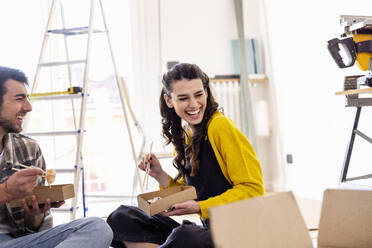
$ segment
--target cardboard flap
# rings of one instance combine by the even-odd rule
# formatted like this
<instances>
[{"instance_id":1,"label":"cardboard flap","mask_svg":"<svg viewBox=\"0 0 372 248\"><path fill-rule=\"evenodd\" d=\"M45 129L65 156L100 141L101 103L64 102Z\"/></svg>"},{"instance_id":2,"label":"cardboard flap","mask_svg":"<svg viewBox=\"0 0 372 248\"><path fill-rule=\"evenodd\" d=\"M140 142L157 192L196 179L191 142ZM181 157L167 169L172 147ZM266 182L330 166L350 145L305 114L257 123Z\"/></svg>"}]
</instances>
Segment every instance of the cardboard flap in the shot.
<instances>
[{"instance_id":1,"label":"cardboard flap","mask_svg":"<svg viewBox=\"0 0 372 248\"><path fill-rule=\"evenodd\" d=\"M344 247L363 248L372 247L372 191L360 190L351 190L329 189L324 192L319 228L318 241L318 247Z\"/></svg>"},{"instance_id":2,"label":"cardboard flap","mask_svg":"<svg viewBox=\"0 0 372 248\"><path fill-rule=\"evenodd\" d=\"M301 215L295 199L292 192L283 192L281 193L275 193L260 197L253 198L212 208L209 210L211 227L214 242L217 248L243 248L247 247L262 248L307 248L312 247L312 243L304 221Z\"/></svg>"}]
</instances>

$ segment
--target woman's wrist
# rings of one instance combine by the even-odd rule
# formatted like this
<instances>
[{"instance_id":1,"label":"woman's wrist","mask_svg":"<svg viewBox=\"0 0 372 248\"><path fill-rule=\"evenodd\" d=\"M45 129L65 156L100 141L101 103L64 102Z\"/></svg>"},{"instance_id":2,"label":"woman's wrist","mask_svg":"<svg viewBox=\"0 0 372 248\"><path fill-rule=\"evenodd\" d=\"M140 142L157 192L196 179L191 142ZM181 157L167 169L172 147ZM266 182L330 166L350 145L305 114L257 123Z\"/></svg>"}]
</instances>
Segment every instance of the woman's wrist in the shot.
<instances>
[{"instance_id":1,"label":"woman's wrist","mask_svg":"<svg viewBox=\"0 0 372 248\"><path fill-rule=\"evenodd\" d=\"M162 170L161 172L157 174L154 178L163 188L167 188L168 186L169 180L169 176L166 172Z\"/></svg>"}]
</instances>

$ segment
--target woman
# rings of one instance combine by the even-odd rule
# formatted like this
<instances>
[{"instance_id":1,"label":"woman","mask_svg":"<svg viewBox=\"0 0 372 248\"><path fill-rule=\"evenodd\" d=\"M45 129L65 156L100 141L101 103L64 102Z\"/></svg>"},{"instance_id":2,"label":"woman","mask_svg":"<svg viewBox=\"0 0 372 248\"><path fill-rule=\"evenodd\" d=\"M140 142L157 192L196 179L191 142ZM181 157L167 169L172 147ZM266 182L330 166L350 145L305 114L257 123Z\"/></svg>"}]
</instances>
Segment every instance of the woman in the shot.
<instances>
[{"instance_id":1,"label":"woman","mask_svg":"<svg viewBox=\"0 0 372 248\"><path fill-rule=\"evenodd\" d=\"M150 175L160 183L160 189L185 184L195 186L197 194L197 201L192 200L176 204L168 211L151 217L137 208L128 206L121 206L110 215L107 220L114 232L114 240L112 246L117 247L178 247L214 247L208 225L208 208L215 206L264 194L264 190L261 167L253 148L246 137L237 129L233 122L217 110L218 105L215 101L210 89L208 76L196 65L183 63L176 65L163 76L163 87L160 98L160 107L162 119L163 133L167 144L172 143L176 153L173 164L179 172L177 177L173 179L163 170L158 160L154 154L147 154L138 165L140 169L145 170L145 166L150 165ZM199 214L202 220L203 228L185 220L182 225L167 216L190 214ZM183 121L187 123L186 127L181 126Z\"/></svg>"}]
</instances>

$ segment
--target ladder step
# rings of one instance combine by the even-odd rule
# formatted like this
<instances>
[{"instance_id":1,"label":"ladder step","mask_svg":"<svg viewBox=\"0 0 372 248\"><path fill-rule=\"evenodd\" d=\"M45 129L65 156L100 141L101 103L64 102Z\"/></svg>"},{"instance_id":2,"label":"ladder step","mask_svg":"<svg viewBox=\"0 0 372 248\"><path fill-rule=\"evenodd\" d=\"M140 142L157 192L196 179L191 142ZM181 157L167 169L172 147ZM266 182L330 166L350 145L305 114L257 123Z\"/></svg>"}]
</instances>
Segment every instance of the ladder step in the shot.
<instances>
[{"instance_id":1,"label":"ladder step","mask_svg":"<svg viewBox=\"0 0 372 248\"><path fill-rule=\"evenodd\" d=\"M88 60L74 60L73 61L69 61L55 62L41 63L38 65L42 67L55 66L73 64L87 63L85 62Z\"/></svg>"},{"instance_id":2,"label":"ladder step","mask_svg":"<svg viewBox=\"0 0 372 248\"><path fill-rule=\"evenodd\" d=\"M30 100L34 101L47 100L55 100L68 99L72 99L81 98L85 95L80 93L81 94L73 94L59 95L41 96L30 96Z\"/></svg>"},{"instance_id":3,"label":"ladder step","mask_svg":"<svg viewBox=\"0 0 372 248\"><path fill-rule=\"evenodd\" d=\"M76 35L87 34L88 32L88 27L86 26L84 27L78 27L74 28L60 29L48 30L48 33L57 34L70 35ZM102 33L107 32L107 30L93 30L93 33Z\"/></svg>"},{"instance_id":4,"label":"ladder step","mask_svg":"<svg viewBox=\"0 0 372 248\"><path fill-rule=\"evenodd\" d=\"M76 171L76 169L74 168L65 168L61 169L63 168L60 169L56 168L55 171L59 173L72 173Z\"/></svg>"},{"instance_id":5,"label":"ladder step","mask_svg":"<svg viewBox=\"0 0 372 248\"><path fill-rule=\"evenodd\" d=\"M24 133L24 135L29 136L63 136L72 135L76 135L80 133L80 130L75 130L77 131L62 131L44 132L38 132Z\"/></svg>"},{"instance_id":6,"label":"ladder step","mask_svg":"<svg viewBox=\"0 0 372 248\"><path fill-rule=\"evenodd\" d=\"M52 208L52 211L55 212L72 212L72 207L63 206L59 208ZM79 206L76 206L76 209L79 209Z\"/></svg>"},{"instance_id":7,"label":"ladder step","mask_svg":"<svg viewBox=\"0 0 372 248\"><path fill-rule=\"evenodd\" d=\"M53 208L52 211L55 212L71 212L71 210L72 212L71 207L62 207L58 208Z\"/></svg>"},{"instance_id":8,"label":"ladder step","mask_svg":"<svg viewBox=\"0 0 372 248\"><path fill-rule=\"evenodd\" d=\"M173 158L174 157L172 153L170 152L153 152L156 156L158 159L162 159ZM145 152L143 152L142 155L143 157L145 154Z\"/></svg>"},{"instance_id":9,"label":"ladder step","mask_svg":"<svg viewBox=\"0 0 372 248\"><path fill-rule=\"evenodd\" d=\"M126 199L130 198L128 199L136 198L137 196L130 195L116 194L96 194L86 193L85 196L87 198L105 198Z\"/></svg>"}]
</instances>

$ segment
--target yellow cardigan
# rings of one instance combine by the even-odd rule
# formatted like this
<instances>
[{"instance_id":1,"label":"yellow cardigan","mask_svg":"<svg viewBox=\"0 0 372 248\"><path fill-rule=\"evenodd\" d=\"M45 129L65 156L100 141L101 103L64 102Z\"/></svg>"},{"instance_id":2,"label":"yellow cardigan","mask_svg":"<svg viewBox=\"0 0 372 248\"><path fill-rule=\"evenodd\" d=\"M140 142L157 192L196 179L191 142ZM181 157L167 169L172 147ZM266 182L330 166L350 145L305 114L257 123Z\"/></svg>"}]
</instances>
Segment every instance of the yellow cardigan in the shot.
<instances>
[{"instance_id":1,"label":"yellow cardigan","mask_svg":"<svg viewBox=\"0 0 372 248\"><path fill-rule=\"evenodd\" d=\"M252 197L261 196L264 194L264 190L263 177L260 163L251 144L246 137L234 124L230 119L226 117L220 112L216 111L213 115L208 123L208 128L207 135L222 172L225 177L232 186L232 188L217 196L208 198L207 200L199 201L201 211L200 215L202 219L208 218L208 208ZM186 181L184 177L175 182L170 176L168 187L181 185L185 185Z\"/></svg>"}]
</instances>

